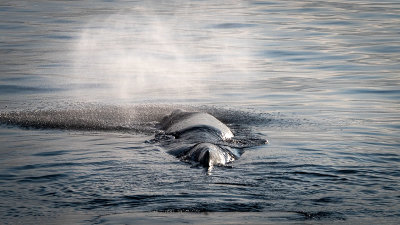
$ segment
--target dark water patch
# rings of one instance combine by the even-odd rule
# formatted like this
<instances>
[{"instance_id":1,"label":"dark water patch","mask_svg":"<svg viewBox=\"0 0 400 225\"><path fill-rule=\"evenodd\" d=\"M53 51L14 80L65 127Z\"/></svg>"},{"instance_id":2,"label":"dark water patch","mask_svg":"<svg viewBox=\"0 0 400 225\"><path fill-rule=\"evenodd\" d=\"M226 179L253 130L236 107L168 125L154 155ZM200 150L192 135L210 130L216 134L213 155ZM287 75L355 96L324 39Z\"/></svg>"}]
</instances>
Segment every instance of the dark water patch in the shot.
<instances>
[{"instance_id":1,"label":"dark water patch","mask_svg":"<svg viewBox=\"0 0 400 225\"><path fill-rule=\"evenodd\" d=\"M400 162L400 158L398 157L382 157L382 160L387 161L398 162L396 163Z\"/></svg>"},{"instance_id":2,"label":"dark water patch","mask_svg":"<svg viewBox=\"0 0 400 225\"><path fill-rule=\"evenodd\" d=\"M71 151L61 150L60 151L56 151L42 152L34 154L32 155L35 156L45 156L43 157L52 156L57 156L67 154Z\"/></svg>"},{"instance_id":3,"label":"dark water patch","mask_svg":"<svg viewBox=\"0 0 400 225\"><path fill-rule=\"evenodd\" d=\"M111 165L121 162L118 160L103 160L105 161L100 161L92 162L84 163L87 165L98 166L107 165Z\"/></svg>"},{"instance_id":4,"label":"dark water patch","mask_svg":"<svg viewBox=\"0 0 400 225\"><path fill-rule=\"evenodd\" d=\"M252 164L250 165L259 166L264 166L281 167L286 167L291 164L287 163L289 162L273 161L254 161L250 163Z\"/></svg>"},{"instance_id":5,"label":"dark water patch","mask_svg":"<svg viewBox=\"0 0 400 225\"><path fill-rule=\"evenodd\" d=\"M12 30L14 30L25 29L29 27L21 24L14 24L16 25L10 24L0 24L0 30L8 30L6 31Z\"/></svg>"},{"instance_id":6,"label":"dark water patch","mask_svg":"<svg viewBox=\"0 0 400 225\"><path fill-rule=\"evenodd\" d=\"M261 212L264 207L262 204L258 203L199 203L194 206L182 207L180 207L172 206L158 209L157 212L175 212L173 213L180 212L191 212L195 213L212 212Z\"/></svg>"},{"instance_id":7,"label":"dark water patch","mask_svg":"<svg viewBox=\"0 0 400 225\"><path fill-rule=\"evenodd\" d=\"M57 88L52 88L34 87L29 86L13 85L0 85L0 93L5 94L13 94L32 93L40 93L47 92L60 91L63 89Z\"/></svg>"},{"instance_id":8,"label":"dark water patch","mask_svg":"<svg viewBox=\"0 0 400 225\"><path fill-rule=\"evenodd\" d=\"M11 82L11 83L27 81L31 81L35 82L39 80L40 76L34 76L36 77L28 76L16 76L12 77L1 77L0 80L6 82ZM13 47L17 47L19 46L15 46Z\"/></svg>"},{"instance_id":9,"label":"dark water patch","mask_svg":"<svg viewBox=\"0 0 400 225\"><path fill-rule=\"evenodd\" d=\"M299 218L298 214L291 212L273 211L258 213L260 212L193 212L195 213L187 212L180 212L176 213L172 212L149 212L151 213L142 212L120 213L101 216L90 221L91 224L153 224L157 225L168 224L208 224L212 225L221 224L252 224L256 225L267 224L292 224L294 221L288 221L289 218Z\"/></svg>"},{"instance_id":10,"label":"dark water patch","mask_svg":"<svg viewBox=\"0 0 400 225\"><path fill-rule=\"evenodd\" d=\"M256 5L264 6L265 5L271 6L282 5L282 3L275 1L252 1L251 4Z\"/></svg>"},{"instance_id":11,"label":"dark water patch","mask_svg":"<svg viewBox=\"0 0 400 225\"><path fill-rule=\"evenodd\" d=\"M313 212L301 211L293 211L296 213L300 215L302 215L304 220L346 220L346 218L342 213L338 212L320 211Z\"/></svg>"},{"instance_id":12,"label":"dark water patch","mask_svg":"<svg viewBox=\"0 0 400 225\"><path fill-rule=\"evenodd\" d=\"M220 23L222 24L218 24L211 26L211 28L220 29L230 29L245 28L252 27L256 26L256 24L252 24L238 23Z\"/></svg>"},{"instance_id":13,"label":"dark water patch","mask_svg":"<svg viewBox=\"0 0 400 225\"><path fill-rule=\"evenodd\" d=\"M291 181L301 183L305 183L310 182L302 178L298 178L291 175L286 174L281 172L271 172L269 176L264 175L263 178L256 178L255 180L262 182L276 181L280 182L281 181ZM260 174L251 173L250 171L249 175L253 176L260 175Z\"/></svg>"},{"instance_id":14,"label":"dark water patch","mask_svg":"<svg viewBox=\"0 0 400 225\"><path fill-rule=\"evenodd\" d=\"M54 63L53 63L49 64L46 64L38 65L38 68L59 68L65 65L62 64Z\"/></svg>"},{"instance_id":15,"label":"dark water patch","mask_svg":"<svg viewBox=\"0 0 400 225\"><path fill-rule=\"evenodd\" d=\"M332 71L348 71L346 72L355 71L362 71L370 69L371 71L372 67L373 66L367 65L359 65L355 64L351 65L335 64L332 64L328 65L320 65L316 66L312 65L313 66L307 66L307 69L318 70L325 71L323 70Z\"/></svg>"},{"instance_id":16,"label":"dark water patch","mask_svg":"<svg viewBox=\"0 0 400 225\"><path fill-rule=\"evenodd\" d=\"M238 183L222 182L215 182L217 183L212 183L216 185L229 186L245 187L253 187L258 186L254 184L242 183Z\"/></svg>"},{"instance_id":17,"label":"dark water patch","mask_svg":"<svg viewBox=\"0 0 400 225\"><path fill-rule=\"evenodd\" d=\"M53 163L49 163L33 164L15 167L10 169L13 170L18 171L31 170L47 168L70 168L94 166L103 166L112 165L119 162L118 160L103 160L105 161L87 162L67 162Z\"/></svg>"},{"instance_id":18,"label":"dark water patch","mask_svg":"<svg viewBox=\"0 0 400 225\"><path fill-rule=\"evenodd\" d=\"M397 188L392 186L383 186L382 189L384 190L393 191L397 191Z\"/></svg>"},{"instance_id":19,"label":"dark water patch","mask_svg":"<svg viewBox=\"0 0 400 225\"><path fill-rule=\"evenodd\" d=\"M394 46L394 45L392 46L388 44L383 44L381 45L377 45L360 48L361 51L376 53L378 53L391 54L396 53L396 54L400 52L400 48L398 45Z\"/></svg>"},{"instance_id":20,"label":"dark water patch","mask_svg":"<svg viewBox=\"0 0 400 225\"><path fill-rule=\"evenodd\" d=\"M377 142L365 141L361 141L360 143L368 145L378 146L380 147L384 146L389 147L393 147L397 148L400 147L400 143L387 143ZM384 137L388 135L386 134L382 134L375 132L352 132L357 134L362 133L364 133L370 136L377 135L375 136L380 136ZM400 125L384 125L387 127L395 128L400 130Z\"/></svg>"},{"instance_id":21,"label":"dark water patch","mask_svg":"<svg viewBox=\"0 0 400 225\"><path fill-rule=\"evenodd\" d=\"M387 161L400 162L400 155L391 153L359 153L359 155L370 158L378 158L384 161Z\"/></svg>"},{"instance_id":22,"label":"dark water patch","mask_svg":"<svg viewBox=\"0 0 400 225\"><path fill-rule=\"evenodd\" d=\"M327 203L342 203L343 201L343 199L339 197L331 197L327 196L329 197L324 197L316 199L311 199L312 202L318 203L322 203L324 205Z\"/></svg>"},{"instance_id":23,"label":"dark water patch","mask_svg":"<svg viewBox=\"0 0 400 225\"><path fill-rule=\"evenodd\" d=\"M165 196L159 195L152 195L141 194L137 195L127 195L123 196L123 198L128 200L143 201L149 200L156 199L164 197Z\"/></svg>"},{"instance_id":24,"label":"dark water patch","mask_svg":"<svg viewBox=\"0 0 400 225\"><path fill-rule=\"evenodd\" d=\"M119 149L128 150L139 150L143 148L142 146L129 146L127 147L118 147Z\"/></svg>"},{"instance_id":25,"label":"dark water patch","mask_svg":"<svg viewBox=\"0 0 400 225\"><path fill-rule=\"evenodd\" d=\"M6 181L13 180L18 176L11 174L0 174L0 181Z\"/></svg>"},{"instance_id":26,"label":"dark water patch","mask_svg":"<svg viewBox=\"0 0 400 225\"><path fill-rule=\"evenodd\" d=\"M58 19L56 18L52 20L53 23L60 24L68 24L75 23L77 22L72 20L66 19Z\"/></svg>"},{"instance_id":27,"label":"dark water patch","mask_svg":"<svg viewBox=\"0 0 400 225\"><path fill-rule=\"evenodd\" d=\"M48 35L44 37L51 39L67 40L74 38L72 36L64 35Z\"/></svg>"},{"instance_id":28,"label":"dark water patch","mask_svg":"<svg viewBox=\"0 0 400 225\"><path fill-rule=\"evenodd\" d=\"M291 57L308 56L312 56L316 57L321 54L320 53L316 51L298 51L280 50L270 50L260 53L265 56L275 57L273 58L280 57Z\"/></svg>"},{"instance_id":29,"label":"dark water patch","mask_svg":"<svg viewBox=\"0 0 400 225\"><path fill-rule=\"evenodd\" d=\"M73 201L65 203L59 202L60 207L76 207L89 210L97 209L110 208L145 208L149 205L156 205L172 203L176 202L178 198L179 199L186 196L178 195L150 195L144 194L132 195L116 196L112 197L100 196L96 194L92 196L87 196L92 199L87 200L83 199L79 201Z\"/></svg>"},{"instance_id":30,"label":"dark water patch","mask_svg":"<svg viewBox=\"0 0 400 225\"><path fill-rule=\"evenodd\" d=\"M323 173L314 172L298 171L293 171L295 172L291 172L291 174L299 175L303 175L308 177L312 177L329 178L340 178L339 176L331 174ZM346 178L342 178L340 179L344 179Z\"/></svg>"},{"instance_id":31,"label":"dark water patch","mask_svg":"<svg viewBox=\"0 0 400 225\"><path fill-rule=\"evenodd\" d=\"M347 152L340 152L335 154L341 155L339 156L342 157L342 158L351 160L357 162L367 162L383 164L386 163L385 158L387 158L387 157L383 157L379 155L375 155L374 153L365 153ZM398 158L396 157L388 157L390 158Z\"/></svg>"},{"instance_id":32,"label":"dark water patch","mask_svg":"<svg viewBox=\"0 0 400 225\"><path fill-rule=\"evenodd\" d=\"M336 170L335 173L342 174L355 174L360 172L358 170L350 169L338 169L340 170Z\"/></svg>"},{"instance_id":33,"label":"dark water patch","mask_svg":"<svg viewBox=\"0 0 400 225\"><path fill-rule=\"evenodd\" d=\"M348 91L343 91L343 93L354 94L372 94L389 95L396 95L400 96L400 89L377 89L365 88L363 89L359 88L355 88L357 89L346 90Z\"/></svg>"},{"instance_id":34,"label":"dark water patch","mask_svg":"<svg viewBox=\"0 0 400 225\"><path fill-rule=\"evenodd\" d=\"M73 90L71 91L78 90L82 90L82 89L86 90L91 89L104 89L111 88L111 85L102 83L91 83L81 82L79 83L69 84L67 88L69 89L67 90Z\"/></svg>"},{"instance_id":35,"label":"dark water patch","mask_svg":"<svg viewBox=\"0 0 400 225\"><path fill-rule=\"evenodd\" d=\"M355 156L353 157L358 157L363 159L365 160L377 162L381 162L383 163L387 161L392 161L396 162L400 161L400 156L399 154L389 153L383 153L376 152L372 153L347 153L351 155L352 154ZM385 145L381 145L379 146L383 146ZM343 154L345 153L340 153Z\"/></svg>"},{"instance_id":36,"label":"dark water patch","mask_svg":"<svg viewBox=\"0 0 400 225\"><path fill-rule=\"evenodd\" d=\"M31 183L44 182L55 181L59 179L69 177L65 174L49 174L51 175L35 176L26 177L18 181L18 182L23 183Z\"/></svg>"},{"instance_id":37,"label":"dark water patch","mask_svg":"<svg viewBox=\"0 0 400 225\"><path fill-rule=\"evenodd\" d=\"M46 192L39 195L42 196L48 196L53 197L57 197L60 195L56 192Z\"/></svg>"},{"instance_id":38,"label":"dark water patch","mask_svg":"<svg viewBox=\"0 0 400 225\"><path fill-rule=\"evenodd\" d=\"M348 26L358 24L356 21L344 20L320 20L322 21L313 22L312 24L320 25L325 26Z\"/></svg>"},{"instance_id":39,"label":"dark water patch","mask_svg":"<svg viewBox=\"0 0 400 225\"><path fill-rule=\"evenodd\" d=\"M61 163L50 163L34 164L21 166L12 168L12 170L32 170L42 168L50 168L67 167L74 167L82 165L82 163L70 162L65 162Z\"/></svg>"},{"instance_id":40,"label":"dark water patch","mask_svg":"<svg viewBox=\"0 0 400 225\"><path fill-rule=\"evenodd\" d=\"M138 195L129 195L123 196L122 200L121 201L121 205L127 206L130 207L143 207L149 204L158 204L162 202L162 203L171 202L171 200L167 200L169 199L164 197L166 196L158 195L152 195L140 194Z\"/></svg>"},{"instance_id":41,"label":"dark water patch","mask_svg":"<svg viewBox=\"0 0 400 225\"><path fill-rule=\"evenodd\" d=\"M318 169L319 170L325 169L328 168L321 165L313 164L288 164L282 168L310 168L314 170Z\"/></svg>"},{"instance_id":42,"label":"dark water patch","mask_svg":"<svg viewBox=\"0 0 400 225\"><path fill-rule=\"evenodd\" d=\"M360 190L360 192L368 195L374 195L378 193L378 191L376 190L366 189L362 189L364 190Z\"/></svg>"},{"instance_id":43,"label":"dark water patch","mask_svg":"<svg viewBox=\"0 0 400 225\"><path fill-rule=\"evenodd\" d=\"M322 151L318 149L304 148L298 148L299 150L309 152L320 152Z\"/></svg>"},{"instance_id":44,"label":"dark water patch","mask_svg":"<svg viewBox=\"0 0 400 225\"><path fill-rule=\"evenodd\" d=\"M86 209L90 210L93 209L100 207L108 207L117 206L121 204L119 202L114 200L114 199L96 198L97 199L93 199L87 202L83 208Z\"/></svg>"}]
</instances>

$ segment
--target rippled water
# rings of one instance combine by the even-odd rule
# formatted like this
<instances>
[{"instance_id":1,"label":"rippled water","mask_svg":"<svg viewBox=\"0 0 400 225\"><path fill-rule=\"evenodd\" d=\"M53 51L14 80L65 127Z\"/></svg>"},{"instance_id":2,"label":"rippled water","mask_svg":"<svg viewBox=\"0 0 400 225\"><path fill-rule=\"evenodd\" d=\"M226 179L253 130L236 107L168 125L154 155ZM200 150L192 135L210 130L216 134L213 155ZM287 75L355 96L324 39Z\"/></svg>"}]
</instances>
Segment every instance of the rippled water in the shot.
<instances>
[{"instance_id":1,"label":"rippled water","mask_svg":"<svg viewBox=\"0 0 400 225\"><path fill-rule=\"evenodd\" d=\"M400 4L396 1L231 1L222 2L204 1L2 1L0 6L0 220L4 223L93 223L104 224L127 223L195 223L199 224L244 223L264 224L316 222L329 223L374 223L397 224L400 220L400 106ZM217 167L210 175L179 160L166 152L165 146L151 141L158 132L157 125L161 118L177 108L210 113L228 125L235 133L267 138L270 144L245 149L244 154L229 167Z\"/></svg>"}]
</instances>

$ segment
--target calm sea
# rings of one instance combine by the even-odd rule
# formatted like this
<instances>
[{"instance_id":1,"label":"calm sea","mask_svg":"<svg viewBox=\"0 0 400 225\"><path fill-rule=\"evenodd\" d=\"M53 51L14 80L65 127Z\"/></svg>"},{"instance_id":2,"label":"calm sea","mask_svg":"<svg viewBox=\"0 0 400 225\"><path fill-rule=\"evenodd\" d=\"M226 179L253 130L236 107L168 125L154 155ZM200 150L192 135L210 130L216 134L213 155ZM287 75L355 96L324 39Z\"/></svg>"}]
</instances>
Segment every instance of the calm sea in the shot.
<instances>
[{"instance_id":1,"label":"calm sea","mask_svg":"<svg viewBox=\"0 0 400 225\"><path fill-rule=\"evenodd\" d=\"M266 1L194 1L0 1L0 222L6 224L147 224L244 224L339 223L398 224L400 219L400 4L397 0L307 1L284 0ZM268 139L270 144L246 149L243 155L229 167L216 167L209 176L200 168L194 168L167 153L164 145L150 141L158 132L157 121L177 108L210 113L231 127L234 132L245 131L250 135Z\"/></svg>"}]
</instances>

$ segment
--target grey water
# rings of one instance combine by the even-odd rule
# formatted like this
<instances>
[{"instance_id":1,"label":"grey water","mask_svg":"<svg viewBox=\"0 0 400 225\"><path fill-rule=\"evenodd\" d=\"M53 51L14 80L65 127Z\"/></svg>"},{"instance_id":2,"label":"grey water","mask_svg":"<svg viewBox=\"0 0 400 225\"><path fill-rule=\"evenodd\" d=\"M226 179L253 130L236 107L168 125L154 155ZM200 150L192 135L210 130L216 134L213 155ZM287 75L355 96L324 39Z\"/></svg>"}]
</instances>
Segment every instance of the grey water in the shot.
<instances>
[{"instance_id":1,"label":"grey water","mask_svg":"<svg viewBox=\"0 0 400 225\"><path fill-rule=\"evenodd\" d=\"M400 219L400 3L394 0L332 1L253 0L249 1L173 1L17 1L0 1L0 222L6 224L159 224L163 223L222 224L276 224L321 223L398 224ZM244 149L243 155L227 167L217 167L209 174L168 154L163 143L150 141L159 133L158 122L175 109L210 113L230 127L235 135L250 139L254 137L267 139L269 144Z\"/></svg>"}]
</instances>

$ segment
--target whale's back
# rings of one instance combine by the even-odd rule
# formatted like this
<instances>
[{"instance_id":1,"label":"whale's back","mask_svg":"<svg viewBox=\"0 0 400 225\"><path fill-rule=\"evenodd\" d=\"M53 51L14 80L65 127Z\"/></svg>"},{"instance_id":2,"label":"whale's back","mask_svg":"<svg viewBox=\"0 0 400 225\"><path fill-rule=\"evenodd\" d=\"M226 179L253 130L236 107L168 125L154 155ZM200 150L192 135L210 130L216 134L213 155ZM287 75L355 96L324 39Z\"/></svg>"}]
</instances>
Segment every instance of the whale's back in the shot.
<instances>
[{"instance_id":1,"label":"whale's back","mask_svg":"<svg viewBox=\"0 0 400 225\"><path fill-rule=\"evenodd\" d=\"M165 132L167 134L176 135L180 135L186 132L193 130L200 129L209 130L213 132L223 140L227 140L232 138L234 136L230 129L223 123L213 116L209 114L200 112L185 112L181 110L176 110L170 115L165 117L161 122L161 127Z\"/></svg>"},{"instance_id":2,"label":"whale's back","mask_svg":"<svg viewBox=\"0 0 400 225\"><path fill-rule=\"evenodd\" d=\"M199 143L192 148L181 157L182 160L191 160L199 163L205 167L209 168L211 170L214 165L221 166L225 165L235 160L238 156L233 153L229 147L225 146L221 147L210 143Z\"/></svg>"}]
</instances>

